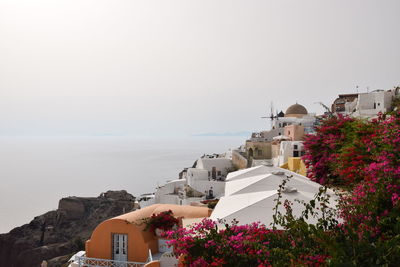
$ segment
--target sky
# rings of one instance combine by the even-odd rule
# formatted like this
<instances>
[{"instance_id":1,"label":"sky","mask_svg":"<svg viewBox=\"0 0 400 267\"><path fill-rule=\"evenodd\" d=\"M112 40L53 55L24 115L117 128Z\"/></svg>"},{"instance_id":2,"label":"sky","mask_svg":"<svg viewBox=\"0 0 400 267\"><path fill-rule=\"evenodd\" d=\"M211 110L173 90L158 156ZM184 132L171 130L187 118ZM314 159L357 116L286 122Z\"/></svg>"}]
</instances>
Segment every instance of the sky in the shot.
<instances>
[{"instance_id":1,"label":"sky","mask_svg":"<svg viewBox=\"0 0 400 267\"><path fill-rule=\"evenodd\" d=\"M376 0L293 1L221 0L167 0L147 1L123 0L104 1L100 0L0 0L0 136L75 135L186 136L209 132L218 133L263 130L269 127L269 123L259 117L268 115L272 101L275 110L283 110L297 102L306 106L309 112L323 113L318 101L330 105L338 94L379 89L389 89L400 85L400 15L400 1Z\"/></svg>"}]
</instances>

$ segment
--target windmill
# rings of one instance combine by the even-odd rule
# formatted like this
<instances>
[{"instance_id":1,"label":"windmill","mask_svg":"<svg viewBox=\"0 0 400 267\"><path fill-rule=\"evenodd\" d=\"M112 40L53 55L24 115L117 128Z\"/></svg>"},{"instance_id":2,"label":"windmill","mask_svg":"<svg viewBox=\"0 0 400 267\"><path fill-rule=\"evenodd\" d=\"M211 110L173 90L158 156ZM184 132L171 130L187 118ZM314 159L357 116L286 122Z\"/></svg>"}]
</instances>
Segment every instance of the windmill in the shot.
<instances>
[{"instance_id":1,"label":"windmill","mask_svg":"<svg viewBox=\"0 0 400 267\"><path fill-rule=\"evenodd\" d=\"M279 118L278 113L278 109L275 114L274 116L273 111L273 103L271 100L270 109L270 115L268 116L264 116L260 118L265 119L270 119L270 126L271 130L273 126L273 122L276 118L277 121Z\"/></svg>"}]
</instances>

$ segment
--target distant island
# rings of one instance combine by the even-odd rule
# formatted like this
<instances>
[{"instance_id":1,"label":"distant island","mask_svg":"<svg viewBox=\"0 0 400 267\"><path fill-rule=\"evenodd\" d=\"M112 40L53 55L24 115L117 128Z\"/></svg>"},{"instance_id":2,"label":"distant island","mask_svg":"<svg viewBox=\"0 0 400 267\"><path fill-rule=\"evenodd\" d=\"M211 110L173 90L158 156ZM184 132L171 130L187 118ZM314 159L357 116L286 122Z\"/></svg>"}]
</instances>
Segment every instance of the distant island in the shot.
<instances>
[{"instance_id":1,"label":"distant island","mask_svg":"<svg viewBox=\"0 0 400 267\"><path fill-rule=\"evenodd\" d=\"M236 137L244 137L242 136L248 137L252 133L248 131L241 131L239 132L230 132L220 133L216 133L210 132L212 133L206 133L194 134L191 136L198 137L214 137L212 136L219 137L225 137L229 136Z\"/></svg>"}]
</instances>

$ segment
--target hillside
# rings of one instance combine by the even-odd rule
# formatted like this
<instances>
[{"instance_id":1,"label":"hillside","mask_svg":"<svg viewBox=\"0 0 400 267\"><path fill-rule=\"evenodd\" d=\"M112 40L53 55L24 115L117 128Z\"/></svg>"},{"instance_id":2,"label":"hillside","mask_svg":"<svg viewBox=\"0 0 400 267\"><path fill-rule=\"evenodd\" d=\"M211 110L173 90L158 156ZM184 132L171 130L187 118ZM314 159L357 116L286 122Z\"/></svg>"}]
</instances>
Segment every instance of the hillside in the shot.
<instances>
[{"instance_id":1,"label":"hillside","mask_svg":"<svg viewBox=\"0 0 400 267\"><path fill-rule=\"evenodd\" d=\"M134 205L135 197L123 190L121 191L110 191L103 193L98 197L72 197L62 198L59 202L58 209L36 217L28 224L15 228L8 233L0 235L0 267L38 267L43 260L48 261L49 267L54 266L60 266L66 262L72 254L80 250L84 249L84 241L90 238L90 234L99 223L107 219L135 209Z\"/></svg>"}]
</instances>

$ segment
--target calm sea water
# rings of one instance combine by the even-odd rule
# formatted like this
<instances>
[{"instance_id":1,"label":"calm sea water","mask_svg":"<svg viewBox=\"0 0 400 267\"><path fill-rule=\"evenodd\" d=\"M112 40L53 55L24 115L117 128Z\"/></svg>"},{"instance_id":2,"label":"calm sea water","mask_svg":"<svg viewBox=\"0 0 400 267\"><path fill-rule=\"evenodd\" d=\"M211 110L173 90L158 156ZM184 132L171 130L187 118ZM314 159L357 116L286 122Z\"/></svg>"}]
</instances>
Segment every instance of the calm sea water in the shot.
<instances>
[{"instance_id":1,"label":"calm sea water","mask_svg":"<svg viewBox=\"0 0 400 267\"><path fill-rule=\"evenodd\" d=\"M50 138L0 137L0 233L7 232L13 228L29 222L36 216L57 208L59 198L70 196L97 196L103 191L124 189L136 196L148 192L153 192L158 183L163 184L166 180L176 179L180 171L185 167L190 167L196 159L205 153L222 153L231 148L236 147L244 143L244 137L197 137L182 139L141 139L124 137Z\"/></svg>"}]
</instances>

